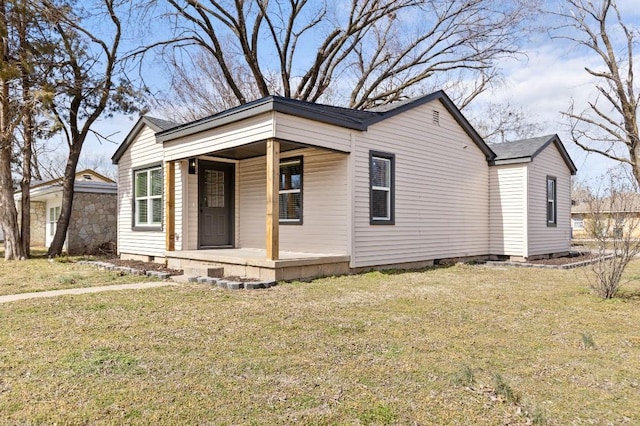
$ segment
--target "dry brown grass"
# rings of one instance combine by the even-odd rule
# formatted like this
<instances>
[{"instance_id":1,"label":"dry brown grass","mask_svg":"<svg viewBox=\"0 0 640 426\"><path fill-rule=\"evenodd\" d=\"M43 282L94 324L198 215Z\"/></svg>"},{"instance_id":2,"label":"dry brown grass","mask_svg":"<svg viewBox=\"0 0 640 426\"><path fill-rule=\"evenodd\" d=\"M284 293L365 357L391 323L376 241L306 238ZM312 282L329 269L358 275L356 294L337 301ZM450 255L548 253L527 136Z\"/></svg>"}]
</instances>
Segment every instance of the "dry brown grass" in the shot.
<instances>
[{"instance_id":1,"label":"dry brown grass","mask_svg":"<svg viewBox=\"0 0 640 426\"><path fill-rule=\"evenodd\" d=\"M124 275L114 272L99 271L96 267L85 265L80 265L73 262L78 258L58 258L50 263L41 251L36 251L33 258L25 261L7 261L3 260L4 253L0 250L0 295L36 292L69 288L76 288L129 283L151 280L149 278L138 276Z\"/></svg>"},{"instance_id":2,"label":"dry brown grass","mask_svg":"<svg viewBox=\"0 0 640 426\"><path fill-rule=\"evenodd\" d=\"M640 382L640 288L635 281L624 288L623 297L606 302L589 294L584 272L458 266L417 272L367 274L280 285L265 291L221 291L202 286L171 287L151 290L72 296L0 305L0 412L5 423L120 424L431 424L572 424L640 423L640 409L637 398ZM630 265L629 277L640 277L640 261Z\"/></svg>"}]
</instances>

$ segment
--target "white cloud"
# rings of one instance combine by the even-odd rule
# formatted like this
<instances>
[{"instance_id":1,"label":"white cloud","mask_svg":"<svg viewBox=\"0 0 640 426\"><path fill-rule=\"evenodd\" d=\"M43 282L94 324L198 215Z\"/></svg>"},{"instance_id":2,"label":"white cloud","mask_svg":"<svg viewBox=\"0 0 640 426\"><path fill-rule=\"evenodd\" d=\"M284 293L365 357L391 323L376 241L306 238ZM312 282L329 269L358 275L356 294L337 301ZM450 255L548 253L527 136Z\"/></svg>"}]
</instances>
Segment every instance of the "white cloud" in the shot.
<instances>
[{"instance_id":1,"label":"white cloud","mask_svg":"<svg viewBox=\"0 0 640 426\"><path fill-rule=\"evenodd\" d=\"M563 141L568 151L579 170L578 178L587 179L603 174L616 163L596 154L587 154L571 142L568 130L568 121L562 117L562 112L567 111L573 98L577 107L586 105L587 100L595 94L594 79L584 70L585 66L597 69L601 64L592 56L581 55L565 46L550 41L545 44L532 47L526 52L528 60L514 61L504 64L505 85L482 95L478 102L494 101L510 103L515 106L522 106L542 127L541 134L557 133Z\"/></svg>"}]
</instances>

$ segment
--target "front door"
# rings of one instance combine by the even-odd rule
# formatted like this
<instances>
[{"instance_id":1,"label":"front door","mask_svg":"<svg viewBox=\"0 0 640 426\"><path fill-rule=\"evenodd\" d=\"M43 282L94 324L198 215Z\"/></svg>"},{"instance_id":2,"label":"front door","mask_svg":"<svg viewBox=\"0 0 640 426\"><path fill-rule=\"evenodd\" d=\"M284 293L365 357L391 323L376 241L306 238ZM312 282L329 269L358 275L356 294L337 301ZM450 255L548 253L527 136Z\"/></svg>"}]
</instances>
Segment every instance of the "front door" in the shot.
<instances>
[{"instance_id":1,"label":"front door","mask_svg":"<svg viewBox=\"0 0 640 426\"><path fill-rule=\"evenodd\" d=\"M233 246L233 227L234 205L234 183L235 165L230 163L221 163L200 161L198 174L199 184L199 248L216 247L228 247Z\"/></svg>"}]
</instances>

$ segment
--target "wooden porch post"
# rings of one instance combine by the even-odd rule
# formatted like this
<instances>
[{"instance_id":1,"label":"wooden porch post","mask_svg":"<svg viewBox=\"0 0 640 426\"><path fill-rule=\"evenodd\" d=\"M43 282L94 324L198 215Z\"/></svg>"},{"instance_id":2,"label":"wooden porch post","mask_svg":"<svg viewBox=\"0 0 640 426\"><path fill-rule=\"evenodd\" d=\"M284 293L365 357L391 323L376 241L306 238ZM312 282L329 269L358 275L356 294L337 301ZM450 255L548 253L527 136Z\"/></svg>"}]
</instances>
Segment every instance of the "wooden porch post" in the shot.
<instances>
[{"instance_id":1,"label":"wooden porch post","mask_svg":"<svg viewBox=\"0 0 640 426\"><path fill-rule=\"evenodd\" d=\"M275 139L268 139L266 149L266 159L267 173L266 180L267 184L266 227L266 252L268 260L279 260L279 177L280 149L280 142Z\"/></svg>"},{"instance_id":2,"label":"wooden porch post","mask_svg":"<svg viewBox=\"0 0 640 426\"><path fill-rule=\"evenodd\" d=\"M175 251L175 161L169 161L164 163L164 184L165 206L166 224L165 228L166 242L165 247L166 251Z\"/></svg>"}]
</instances>

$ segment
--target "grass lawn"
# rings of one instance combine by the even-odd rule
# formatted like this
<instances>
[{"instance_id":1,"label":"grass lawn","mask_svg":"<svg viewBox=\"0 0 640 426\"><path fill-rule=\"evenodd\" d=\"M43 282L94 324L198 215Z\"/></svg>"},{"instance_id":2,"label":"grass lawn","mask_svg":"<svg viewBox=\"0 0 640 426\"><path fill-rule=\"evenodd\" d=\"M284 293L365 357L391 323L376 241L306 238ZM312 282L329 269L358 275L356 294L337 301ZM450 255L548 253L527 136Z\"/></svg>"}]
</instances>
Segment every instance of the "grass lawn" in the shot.
<instances>
[{"instance_id":1,"label":"grass lawn","mask_svg":"<svg viewBox=\"0 0 640 426\"><path fill-rule=\"evenodd\" d=\"M143 281L157 281L157 277L153 279L145 277L129 275L121 275L115 272L99 271L95 266L81 265L72 262L78 258L59 258L50 263L45 256L45 252L36 250L32 254L32 258L27 261L4 261L4 252L0 249L0 295L34 292L62 289L131 283Z\"/></svg>"},{"instance_id":2,"label":"grass lawn","mask_svg":"<svg viewBox=\"0 0 640 426\"><path fill-rule=\"evenodd\" d=\"M640 261L630 265L628 276L634 280L617 300L603 301L589 294L583 269L566 271L517 268L490 268L464 265L398 274L373 273L282 285L263 291L224 291L193 285L138 291L113 292L0 304L0 423L17 424L398 424L640 424Z\"/></svg>"}]
</instances>

